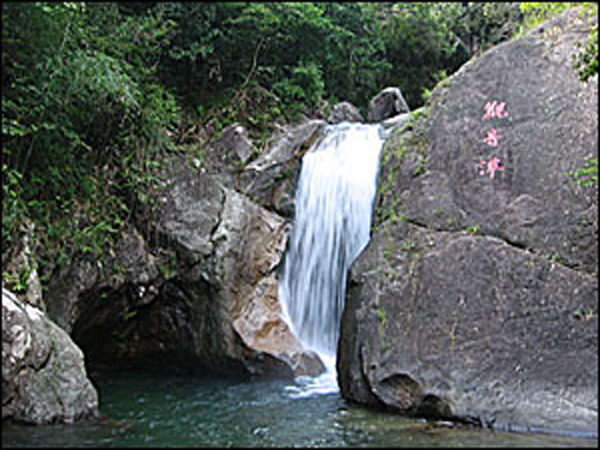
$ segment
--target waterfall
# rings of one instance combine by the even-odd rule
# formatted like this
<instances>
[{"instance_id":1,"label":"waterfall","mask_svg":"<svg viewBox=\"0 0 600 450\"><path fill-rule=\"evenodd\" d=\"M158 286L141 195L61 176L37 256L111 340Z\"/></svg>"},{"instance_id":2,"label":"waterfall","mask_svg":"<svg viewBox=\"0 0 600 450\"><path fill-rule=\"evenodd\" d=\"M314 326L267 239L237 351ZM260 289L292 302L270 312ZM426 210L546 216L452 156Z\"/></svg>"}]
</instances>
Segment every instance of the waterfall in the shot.
<instances>
[{"instance_id":1,"label":"waterfall","mask_svg":"<svg viewBox=\"0 0 600 450\"><path fill-rule=\"evenodd\" d=\"M304 155L295 201L295 220L285 257L283 273L279 282L279 295L282 305L284 319L305 347L317 352L327 367L327 373L319 377L325 381L325 386L311 386L318 392L337 391L335 359L339 329L344 303L347 273L350 266L369 241L373 200L375 196L379 157L384 142L383 131L381 125L349 123L327 126L324 138Z\"/></svg>"}]
</instances>

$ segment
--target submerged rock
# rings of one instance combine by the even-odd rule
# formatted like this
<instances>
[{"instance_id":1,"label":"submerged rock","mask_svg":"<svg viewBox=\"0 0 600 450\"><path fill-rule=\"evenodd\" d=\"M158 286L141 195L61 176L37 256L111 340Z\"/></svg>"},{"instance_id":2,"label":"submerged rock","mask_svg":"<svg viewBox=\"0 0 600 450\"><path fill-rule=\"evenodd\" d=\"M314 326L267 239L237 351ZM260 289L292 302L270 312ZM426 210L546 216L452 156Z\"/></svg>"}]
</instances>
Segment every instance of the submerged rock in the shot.
<instances>
[{"instance_id":1,"label":"submerged rock","mask_svg":"<svg viewBox=\"0 0 600 450\"><path fill-rule=\"evenodd\" d=\"M597 188L578 187L566 173L582 166L588 156L598 157L597 77L587 84L580 82L570 62L578 41L585 40L589 29L577 16L577 11L570 11L550 21L523 38L500 45L472 61L434 91L430 104L390 131L381 162L372 241L352 267L338 350L338 375L342 395L350 401L388 407L407 414L479 423L501 429L559 432L597 436L597 385L598 381ZM494 156L500 164L489 164Z\"/></svg>"},{"instance_id":2,"label":"submerged rock","mask_svg":"<svg viewBox=\"0 0 600 450\"><path fill-rule=\"evenodd\" d=\"M2 293L2 419L9 419L32 424L41 424L62 422L69 423L98 415L98 394L87 376L82 352L73 342L67 333L47 318L43 312L35 307L21 302L9 291L3 288Z\"/></svg>"}]
</instances>

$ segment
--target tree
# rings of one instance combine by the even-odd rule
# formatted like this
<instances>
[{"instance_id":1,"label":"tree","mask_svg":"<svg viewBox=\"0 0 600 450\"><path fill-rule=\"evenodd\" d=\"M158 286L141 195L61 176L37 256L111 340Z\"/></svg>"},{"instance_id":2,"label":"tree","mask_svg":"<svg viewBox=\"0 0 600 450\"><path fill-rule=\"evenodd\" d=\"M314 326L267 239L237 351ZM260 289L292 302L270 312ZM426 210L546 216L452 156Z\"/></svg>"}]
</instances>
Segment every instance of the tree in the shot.
<instances>
[{"instance_id":1,"label":"tree","mask_svg":"<svg viewBox=\"0 0 600 450\"><path fill-rule=\"evenodd\" d=\"M41 270L47 277L59 255L64 258L67 252L85 248L96 251L111 241L129 213L126 197L127 190L148 189L146 162L169 146L163 132L176 119L177 113L172 97L156 81L152 66L168 25L159 16L127 17L122 15L116 4L54 3L3 3L3 7L3 172L11 182L3 186L3 210L12 212L3 223L3 250L8 251L21 222L27 217L35 222L40 243Z\"/></svg>"}]
</instances>

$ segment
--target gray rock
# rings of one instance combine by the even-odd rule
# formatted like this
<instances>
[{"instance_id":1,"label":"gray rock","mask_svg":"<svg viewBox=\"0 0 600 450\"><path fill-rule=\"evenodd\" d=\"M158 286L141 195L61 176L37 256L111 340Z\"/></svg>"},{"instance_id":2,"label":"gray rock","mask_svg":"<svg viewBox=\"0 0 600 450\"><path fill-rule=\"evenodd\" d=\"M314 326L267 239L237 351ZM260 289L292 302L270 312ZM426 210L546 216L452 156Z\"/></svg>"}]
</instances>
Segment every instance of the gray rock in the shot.
<instances>
[{"instance_id":1,"label":"gray rock","mask_svg":"<svg viewBox=\"0 0 600 450\"><path fill-rule=\"evenodd\" d=\"M278 299L276 271L287 241L288 224L284 219L249 200L245 195L224 186L219 174L200 173L189 165L185 158L174 159L165 174L165 186L157 197L158 208L144 216L144 237L136 233L119 245L116 254L97 266L120 267L120 277L84 277L79 271L84 265L72 264L73 276L57 279L51 297L52 311L71 310L73 319L72 333L95 366L163 368L201 373L208 371L269 377L291 377L302 374L316 374L324 369L317 355L306 351L292 334L282 318ZM72 300L60 303L58 293L74 292ZM90 279L90 283L65 283L72 278ZM167 269L163 276L158 270L157 265ZM146 241L153 241L153 254Z\"/></svg>"},{"instance_id":2,"label":"gray rock","mask_svg":"<svg viewBox=\"0 0 600 450\"><path fill-rule=\"evenodd\" d=\"M272 138L267 151L257 159L245 167L238 177L236 184L236 189L260 205L288 219L292 219L294 214L294 199L296 187L300 171L302 157L322 136L322 131L328 124L322 120L311 120L294 127L284 130Z\"/></svg>"},{"instance_id":3,"label":"gray rock","mask_svg":"<svg viewBox=\"0 0 600 450\"><path fill-rule=\"evenodd\" d=\"M122 236L116 247L116 253L100 259L88 254L76 254L74 258L61 267L50 280L45 298L49 318L70 334L74 336L79 343L86 342L81 337L81 330L93 328L93 324L102 322L104 315L97 308L97 304L106 303L106 298L115 293L127 291L134 294L111 305L111 312L106 312L111 318L125 313L133 307L127 298L135 299L134 303L149 302L157 292L157 286L162 282L155 258L150 254L140 233L134 229L129 229ZM88 339L94 340L94 335L89 335Z\"/></svg>"},{"instance_id":4,"label":"gray rock","mask_svg":"<svg viewBox=\"0 0 600 450\"><path fill-rule=\"evenodd\" d=\"M86 418L96 417L98 413L98 397L95 389L87 377L82 353L65 331L48 319L42 311L17 299L10 291L2 289L2 418L33 424L41 424L62 422L69 423Z\"/></svg>"},{"instance_id":5,"label":"gray rock","mask_svg":"<svg viewBox=\"0 0 600 450\"><path fill-rule=\"evenodd\" d=\"M597 287L597 281L594 277L536 257L496 238L462 233L435 232L403 222L397 226L379 230L365 252L353 266L346 309L343 316L338 361L339 381L343 397L371 405L384 404L406 414L479 422L500 429L524 429L587 434L597 432Z\"/></svg>"},{"instance_id":6,"label":"gray rock","mask_svg":"<svg viewBox=\"0 0 600 450\"><path fill-rule=\"evenodd\" d=\"M228 186L233 186L235 176L249 159L255 149L253 144L249 137L245 128L238 123L234 123L223 130L217 138L210 140L204 149L204 155L202 163L203 169L208 173L218 175L222 182Z\"/></svg>"},{"instance_id":7,"label":"gray rock","mask_svg":"<svg viewBox=\"0 0 600 450\"><path fill-rule=\"evenodd\" d=\"M100 262L90 255L79 254L60 268L50 281L45 301L49 318L70 334L75 324L86 307L84 299L87 293L92 292L99 279L100 269Z\"/></svg>"},{"instance_id":8,"label":"gray rock","mask_svg":"<svg viewBox=\"0 0 600 450\"><path fill-rule=\"evenodd\" d=\"M399 114L384 120L382 123L385 129L394 127L394 128L398 127L402 124L409 120L410 120L410 113L403 113Z\"/></svg>"},{"instance_id":9,"label":"gray rock","mask_svg":"<svg viewBox=\"0 0 600 450\"><path fill-rule=\"evenodd\" d=\"M372 405L385 405L403 413L479 423L503 429L574 433L597 437L597 191L576 186L565 172L580 167L587 156L597 156L597 82L581 83L569 62L578 41L587 38L576 11L569 11L521 39L502 44L473 61L433 91L430 105L411 114L410 120L392 128L383 153L375 208L373 240L352 267L338 350L338 374L342 395L349 400ZM479 160L497 156L505 168L494 175L480 173ZM483 119L486 102L504 102L508 116ZM482 141L493 127L501 137L495 148Z\"/></svg>"},{"instance_id":10,"label":"gray rock","mask_svg":"<svg viewBox=\"0 0 600 450\"><path fill-rule=\"evenodd\" d=\"M210 235L219 222L224 200L223 190L216 177L208 175L202 176L182 162L175 163L167 182L167 186L160 195L158 201L160 206L156 217L151 219L157 231L169 245L174 247L187 264L193 265L198 261L210 254L212 247L210 240Z\"/></svg>"},{"instance_id":11,"label":"gray rock","mask_svg":"<svg viewBox=\"0 0 600 450\"><path fill-rule=\"evenodd\" d=\"M368 111L368 122L379 122L397 115L410 112L410 110L399 88L397 87L387 87L370 100Z\"/></svg>"},{"instance_id":12,"label":"gray rock","mask_svg":"<svg viewBox=\"0 0 600 450\"><path fill-rule=\"evenodd\" d=\"M20 226L17 241L13 246L10 254L3 255L3 268L5 287L14 290L19 284L23 291L18 293L23 301L44 311L47 309L42 294L42 288L38 273L38 266L34 249L34 224L26 220Z\"/></svg>"},{"instance_id":13,"label":"gray rock","mask_svg":"<svg viewBox=\"0 0 600 450\"><path fill-rule=\"evenodd\" d=\"M332 107L328 116L327 121L332 124L337 124L343 122L364 122L364 118L362 116L360 112L355 106L348 102L342 102L337 104Z\"/></svg>"},{"instance_id":14,"label":"gray rock","mask_svg":"<svg viewBox=\"0 0 600 450\"><path fill-rule=\"evenodd\" d=\"M206 250L191 259L180 254L176 273L160 288L160 292L152 302L137 306L135 317L127 320L118 318L95 328L102 333L103 338L95 337L94 341L103 344L88 347L99 361L105 364L116 361L125 366L171 366L200 373L208 370L271 377L291 377L305 373L317 374L323 367L318 357L304 350L281 317L281 309L277 296L276 270L281 259L287 238L287 226L283 219L250 201L236 191L223 187L209 178L205 183L215 183L211 188L203 190L205 197L216 191L223 199L219 209L215 209L211 228L190 229L190 237L206 243ZM182 236L188 241L188 234L177 233L165 236L177 248L183 248L176 242ZM195 204L211 202L200 194L194 198L189 198L189 207L194 210Z\"/></svg>"}]
</instances>

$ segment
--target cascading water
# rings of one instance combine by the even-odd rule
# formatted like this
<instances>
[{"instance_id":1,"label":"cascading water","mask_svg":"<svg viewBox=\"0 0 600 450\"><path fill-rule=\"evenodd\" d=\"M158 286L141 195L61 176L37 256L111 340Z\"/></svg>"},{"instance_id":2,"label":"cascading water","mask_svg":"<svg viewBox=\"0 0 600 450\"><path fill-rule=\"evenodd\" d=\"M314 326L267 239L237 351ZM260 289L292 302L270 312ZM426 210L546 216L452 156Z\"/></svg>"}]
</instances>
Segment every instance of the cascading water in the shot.
<instances>
[{"instance_id":1,"label":"cascading water","mask_svg":"<svg viewBox=\"0 0 600 450\"><path fill-rule=\"evenodd\" d=\"M375 196L379 157L384 142L383 131L381 125L344 123L328 127L324 139L304 155L296 196L295 221L285 259L283 275L279 282L279 297L282 302L283 314L292 331L307 348L317 352L327 367L327 372L317 379L305 380L305 388L295 391L301 395L334 392L338 391L335 366L335 359L339 328L344 302L347 274L349 267L369 241L373 200Z\"/></svg>"}]
</instances>

